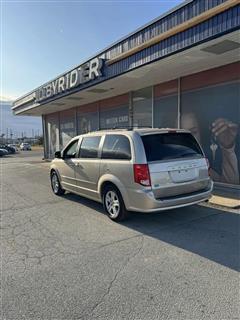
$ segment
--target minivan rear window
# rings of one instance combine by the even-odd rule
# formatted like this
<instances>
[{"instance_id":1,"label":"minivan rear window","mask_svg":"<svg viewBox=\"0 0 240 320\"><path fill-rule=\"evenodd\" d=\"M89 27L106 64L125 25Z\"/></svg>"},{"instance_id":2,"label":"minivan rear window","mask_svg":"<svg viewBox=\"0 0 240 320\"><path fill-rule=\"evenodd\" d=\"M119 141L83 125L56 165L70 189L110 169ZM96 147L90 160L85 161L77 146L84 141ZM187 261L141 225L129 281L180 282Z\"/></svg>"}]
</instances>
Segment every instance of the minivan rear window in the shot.
<instances>
[{"instance_id":1,"label":"minivan rear window","mask_svg":"<svg viewBox=\"0 0 240 320\"><path fill-rule=\"evenodd\" d=\"M175 133L170 133L154 134L142 136L142 140L144 145L147 161L156 161L174 159L192 157L200 157L203 155L201 149L198 144L194 137L189 133Z\"/></svg>"}]
</instances>

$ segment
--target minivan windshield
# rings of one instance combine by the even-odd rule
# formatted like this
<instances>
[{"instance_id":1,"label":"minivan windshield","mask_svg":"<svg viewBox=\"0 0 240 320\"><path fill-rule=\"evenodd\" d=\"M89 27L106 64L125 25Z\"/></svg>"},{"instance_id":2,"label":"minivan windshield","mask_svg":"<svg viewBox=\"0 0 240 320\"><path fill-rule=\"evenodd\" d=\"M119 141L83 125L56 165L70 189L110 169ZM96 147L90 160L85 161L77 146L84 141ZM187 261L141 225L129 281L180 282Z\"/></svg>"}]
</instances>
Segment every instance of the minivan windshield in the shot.
<instances>
[{"instance_id":1,"label":"minivan windshield","mask_svg":"<svg viewBox=\"0 0 240 320\"><path fill-rule=\"evenodd\" d=\"M151 134L142 136L142 140L144 145L147 161L151 162L152 161L156 161L174 159L182 158L195 157L199 157L203 156L201 149L198 144L194 137L189 133L168 132L170 133Z\"/></svg>"}]
</instances>

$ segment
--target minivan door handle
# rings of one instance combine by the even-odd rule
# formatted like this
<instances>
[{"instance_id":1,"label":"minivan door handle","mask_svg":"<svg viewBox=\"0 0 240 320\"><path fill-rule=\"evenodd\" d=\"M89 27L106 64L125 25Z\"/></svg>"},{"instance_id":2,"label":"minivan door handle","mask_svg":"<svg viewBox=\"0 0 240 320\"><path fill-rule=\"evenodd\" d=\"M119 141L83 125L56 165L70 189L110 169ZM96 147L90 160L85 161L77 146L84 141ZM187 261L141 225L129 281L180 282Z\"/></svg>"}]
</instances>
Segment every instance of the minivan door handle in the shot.
<instances>
[{"instance_id":1,"label":"minivan door handle","mask_svg":"<svg viewBox=\"0 0 240 320\"><path fill-rule=\"evenodd\" d=\"M76 166L81 169L85 169L84 168L80 163L75 163L75 167Z\"/></svg>"}]
</instances>

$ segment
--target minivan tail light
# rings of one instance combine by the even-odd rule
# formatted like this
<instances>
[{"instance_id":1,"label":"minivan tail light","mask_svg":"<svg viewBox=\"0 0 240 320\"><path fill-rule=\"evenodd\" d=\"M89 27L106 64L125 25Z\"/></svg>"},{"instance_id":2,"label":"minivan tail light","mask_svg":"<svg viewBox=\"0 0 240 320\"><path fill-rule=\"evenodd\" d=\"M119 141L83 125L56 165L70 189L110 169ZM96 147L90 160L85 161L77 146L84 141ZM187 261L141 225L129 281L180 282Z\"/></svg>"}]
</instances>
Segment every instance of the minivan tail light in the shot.
<instances>
[{"instance_id":1,"label":"minivan tail light","mask_svg":"<svg viewBox=\"0 0 240 320\"><path fill-rule=\"evenodd\" d=\"M148 165L146 164L134 164L134 180L135 182L144 186L151 186L151 182Z\"/></svg>"}]
</instances>

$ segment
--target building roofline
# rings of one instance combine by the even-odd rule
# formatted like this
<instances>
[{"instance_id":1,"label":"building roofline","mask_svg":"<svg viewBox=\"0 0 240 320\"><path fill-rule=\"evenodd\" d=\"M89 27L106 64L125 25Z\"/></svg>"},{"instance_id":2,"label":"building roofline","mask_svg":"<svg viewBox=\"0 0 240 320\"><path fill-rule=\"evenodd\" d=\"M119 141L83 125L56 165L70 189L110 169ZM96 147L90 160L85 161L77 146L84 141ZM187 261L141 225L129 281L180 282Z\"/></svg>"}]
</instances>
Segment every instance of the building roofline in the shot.
<instances>
[{"instance_id":1,"label":"building roofline","mask_svg":"<svg viewBox=\"0 0 240 320\"><path fill-rule=\"evenodd\" d=\"M170 9L166 12L155 18L149 22L141 26L133 31L122 37L110 45L101 50L94 55L89 58L88 60L94 58L94 57L102 54L106 51L110 49L119 43L127 39L133 35L143 30L169 15L185 6L190 3L194 1L195 0L186 0L184 1L178 5L173 7L174 8Z\"/></svg>"},{"instance_id":2,"label":"building roofline","mask_svg":"<svg viewBox=\"0 0 240 320\"><path fill-rule=\"evenodd\" d=\"M125 36L122 37L110 45L102 49L93 55L92 55L88 58L83 60L79 63L78 64L73 66L69 69L49 80L48 80L42 84L30 91L14 100L13 103L33 93L40 88L45 85L52 81L56 80L55 79L60 77L71 71L81 65L98 56L99 56L119 43L127 39L133 35L141 31L169 15L185 6L194 1L195 0L185 0L183 2L157 17L145 24L136 29Z\"/></svg>"}]
</instances>

